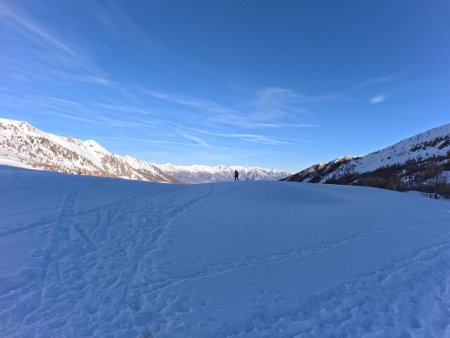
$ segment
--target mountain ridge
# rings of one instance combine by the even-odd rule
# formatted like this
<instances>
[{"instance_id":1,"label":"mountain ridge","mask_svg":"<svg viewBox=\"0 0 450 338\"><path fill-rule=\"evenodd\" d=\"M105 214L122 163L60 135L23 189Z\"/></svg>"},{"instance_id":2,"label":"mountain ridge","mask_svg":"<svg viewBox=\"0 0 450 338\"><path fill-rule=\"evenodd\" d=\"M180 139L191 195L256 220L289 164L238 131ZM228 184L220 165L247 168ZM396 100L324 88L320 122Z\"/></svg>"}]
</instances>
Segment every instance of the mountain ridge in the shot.
<instances>
[{"instance_id":1,"label":"mountain ridge","mask_svg":"<svg viewBox=\"0 0 450 338\"><path fill-rule=\"evenodd\" d=\"M443 186L444 195L448 194L448 187L446 186L450 176L450 124L446 124L418 134L400 141L390 146L363 156L342 157L332 161L311 166L282 180L302 182L362 185L393 189L402 191L414 189L429 192L434 184L434 190L442 189L438 185Z\"/></svg>"},{"instance_id":2,"label":"mountain ridge","mask_svg":"<svg viewBox=\"0 0 450 338\"><path fill-rule=\"evenodd\" d=\"M34 127L26 121L22 121L0 118L0 163L19 167L48 170L66 173L100 176L169 183L205 183L229 181L234 177L233 173L235 169L240 170L240 179L245 180L278 180L291 174L291 172L256 167L238 166L217 166L195 165L188 166L169 164L157 164L144 161L128 155L119 155L110 152L95 140L81 140L71 136L67 137L45 132Z\"/></svg>"}]
</instances>

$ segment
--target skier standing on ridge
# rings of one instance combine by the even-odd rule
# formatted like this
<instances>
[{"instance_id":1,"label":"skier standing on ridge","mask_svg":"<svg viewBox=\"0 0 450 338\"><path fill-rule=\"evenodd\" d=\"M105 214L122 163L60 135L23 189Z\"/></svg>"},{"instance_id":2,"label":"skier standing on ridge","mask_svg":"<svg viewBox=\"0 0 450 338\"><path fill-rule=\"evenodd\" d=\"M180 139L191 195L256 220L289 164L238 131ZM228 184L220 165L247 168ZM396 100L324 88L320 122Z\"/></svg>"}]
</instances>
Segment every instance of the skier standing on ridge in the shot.
<instances>
[{"instance_id":1,"label":"skier standing on ridge","mask_svg":"<svg viewBox=\"0 0 450 338\"><path fill-rule=\"evenodd\" d=\"M234 176L234 180L237 181L239 180L239 172L236 170L235 169Z\"/></svg>"}]
</instances>

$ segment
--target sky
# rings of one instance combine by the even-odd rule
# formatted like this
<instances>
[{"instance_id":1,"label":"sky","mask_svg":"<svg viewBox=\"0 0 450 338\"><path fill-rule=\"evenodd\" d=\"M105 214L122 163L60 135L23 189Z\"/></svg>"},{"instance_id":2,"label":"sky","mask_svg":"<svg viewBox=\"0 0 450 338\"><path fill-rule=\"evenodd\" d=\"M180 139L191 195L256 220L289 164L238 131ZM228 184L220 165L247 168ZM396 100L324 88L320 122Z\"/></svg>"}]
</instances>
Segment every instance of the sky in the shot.
<instances>
[{"instance_id":1,"label":"sky","mask_svg":"<svg viewBox=\"0 0 450 338\"><path fill-rule=\"evenodd\" d=\"M0 0L0 117L27 121L38 128L55 134L95 140L114 153L128 154L153 163L245 165L299 171L310 165L348 155L365 155L415 134L450 122L450 1L439 0L339 1L217 0L113 1L22 0L10 1Z\"/></svg>"}]
</instances>

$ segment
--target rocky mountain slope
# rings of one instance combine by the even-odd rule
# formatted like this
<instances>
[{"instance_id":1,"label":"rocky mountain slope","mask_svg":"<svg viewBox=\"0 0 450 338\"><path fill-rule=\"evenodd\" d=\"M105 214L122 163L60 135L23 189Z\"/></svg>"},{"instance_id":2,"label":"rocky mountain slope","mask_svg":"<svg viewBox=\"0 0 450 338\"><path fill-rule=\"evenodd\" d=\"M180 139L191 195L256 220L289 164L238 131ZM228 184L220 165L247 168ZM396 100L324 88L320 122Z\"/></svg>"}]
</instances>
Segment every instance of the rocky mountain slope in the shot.
<instances>
[{"instance_id":1,"label":"rocky mountain slope","mask_svg":"<svg viewBox=\"0 0 450 338\"><path fill-rule=\"evenodd\" d=\"M132 157L112 154L96 142L91 140L83 141L70 137L63 137L43 132L35 128L26 122L4 119L0 119L0 163L5 164L68 173L96 176L114 177L148 181L167 182L178 182L155 166Z\"/></svg>"},{"instance_id":2,"label":"rocky mountain slope","mask_svg":"<svg viewBox=\"0 0 450 338\"><path fill-rule=\"evenodd\" d=\"M37 129L26 122L6 119L0 119L0 164L12 165L12 166L47 170L59 172L97 176L114 177L138 180L161 182L203 183L229 181L233 179L235 169L239 170L241 180L278 180L292 174L288 172L253 167L233 166L205 166L201 165L185 166L179 166L171 164L160 165L143 161L129 156L123 156L111 153L96 142L92 140L83 141L72 137L57 136Z\"/></svg>"},{"instance_id":3,"label":"rocky mountain slope","mask_svg":"<svg viewBox=\"0 0 450 338\"><path fill-rule=\"evenodd\" d=\"M446 124L411 137L384 149L374 152L362 157L343 157L327 163L317 164L284 179L288 181L363 185L402 190L416 189L424 191L440 189L447 193L450 169L450 124Z\"/></svg>"}]
</instances>

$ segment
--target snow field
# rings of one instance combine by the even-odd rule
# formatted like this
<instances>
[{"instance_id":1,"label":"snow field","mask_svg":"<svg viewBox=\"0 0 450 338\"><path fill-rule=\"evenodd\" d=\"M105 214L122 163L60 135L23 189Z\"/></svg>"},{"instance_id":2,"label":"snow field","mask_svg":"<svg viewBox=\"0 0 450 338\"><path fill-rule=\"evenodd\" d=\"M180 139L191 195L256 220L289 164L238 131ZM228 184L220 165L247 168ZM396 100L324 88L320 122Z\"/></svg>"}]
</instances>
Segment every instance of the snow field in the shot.
<instances>
[{"instance_id":1,"label":"snow field","mask_svg":"<svg viewBox=\"0 0 450 338\"><path fill-rule=\"evenodd\" d=\"M450 337L450 204L417 196L370 188L279 182L237 182L196 185L173 185L68 175L0 166L0 337L75 337L90 336L113 337L392 337Z\"/></svg>"}]
</instances>

